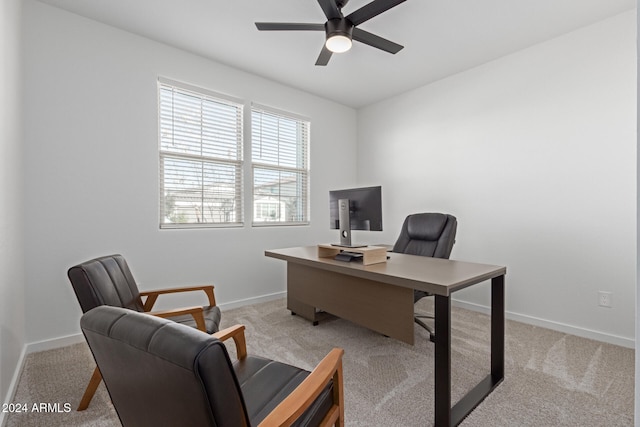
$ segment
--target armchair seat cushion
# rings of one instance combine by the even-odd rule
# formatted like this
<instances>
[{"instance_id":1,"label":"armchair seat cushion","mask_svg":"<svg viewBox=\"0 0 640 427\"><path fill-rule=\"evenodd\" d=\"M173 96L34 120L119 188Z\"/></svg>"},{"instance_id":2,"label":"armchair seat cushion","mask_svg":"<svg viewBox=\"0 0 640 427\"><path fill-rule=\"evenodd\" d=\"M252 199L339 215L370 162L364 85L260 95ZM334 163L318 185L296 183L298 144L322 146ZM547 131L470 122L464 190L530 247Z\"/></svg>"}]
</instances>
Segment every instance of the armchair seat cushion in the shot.
<instances>
[{"instance_id":1,"label":"armchair seat cushion","mask_svg":"<svg viewBox=\"0 0 640 427\"><path fill-rule=\"evenodd\" d=\"M290 365L255 356L247 356L246 358L234 362L234 370L243 395L251 426L256 426L308 376L310 372ZM296 421L292 426L318 426L333 404L332 389L331 382L308 409Z\"/></svg>"},{"instance_id":2,"label":"armchair seat cushion","mask_svg":"<svg viewBox=\"0 0 640 427\"><path fill-rule=\"evenodd\" d=\"M207 333L211 334L218 331L221 318L221 312L218 306L204 306L203 309L203 314L205 322L206 328ZM198 329L194 319L192 315L180 315L178 316L167 317L168 319L174 322L183 324Z\"/></svg>"}]
</instances>

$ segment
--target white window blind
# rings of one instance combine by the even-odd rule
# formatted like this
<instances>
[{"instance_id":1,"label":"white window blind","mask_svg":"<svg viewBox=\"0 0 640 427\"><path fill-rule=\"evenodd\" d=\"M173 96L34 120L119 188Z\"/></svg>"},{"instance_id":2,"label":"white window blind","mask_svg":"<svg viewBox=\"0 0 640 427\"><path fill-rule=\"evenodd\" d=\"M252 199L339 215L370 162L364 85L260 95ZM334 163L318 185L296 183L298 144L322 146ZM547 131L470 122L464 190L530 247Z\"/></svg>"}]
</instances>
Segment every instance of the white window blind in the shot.
<instances>
[{"instance_id":1,"label":"white window blind","mask_svg":"<svg viewBox=\"0 0 640 427\"><path fill-rule=\"evenodd\" d=\"M160 228L199 227L233 225L243 225L242 173L243 161L243 105L202 89L159 78L160 190Z\"/></svg>"},{"instance_id":2,"label":"white window blind","mask_svg":"<svg viewBox=\"0 0 640 427\"><path fill-rule=\"evenodd\" d=\"M253 206L253 225L305 224L309 222L309 121L265 107L253 105L251 122L252 134Z\"/></svg>"}]
</instances>

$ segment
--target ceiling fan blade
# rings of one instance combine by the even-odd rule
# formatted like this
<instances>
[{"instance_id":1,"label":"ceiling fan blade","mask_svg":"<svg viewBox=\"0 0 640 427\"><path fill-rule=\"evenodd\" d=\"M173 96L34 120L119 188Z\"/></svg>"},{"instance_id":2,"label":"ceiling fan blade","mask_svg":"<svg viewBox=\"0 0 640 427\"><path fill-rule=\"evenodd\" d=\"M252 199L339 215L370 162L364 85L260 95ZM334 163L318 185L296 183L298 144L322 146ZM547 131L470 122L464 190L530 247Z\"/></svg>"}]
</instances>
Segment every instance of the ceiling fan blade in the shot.
<instances>
[{"instance_id":1,"label":"ceiling fan blade","mask_svg":"<svg viewBox=\"0 0 640 427\"><path fill-rule=\"evenodd\" d=\"M404 48L400 45L378 36L358 28L353 28L353 39L371 46L385 51L394 54Z\"/></svg>"},{"instance_id":2,"label":"ceiling fan blade","mask_svg":"<svg viewBox=\"0 0 640 427\"><path fill-rule=\"evenodd\" d=\"M265 31L277 31L281 30L288 31L296 30L303 31L324 31L325 29L324 24L302 23L285 23L263 22L256 22L255 24L258 30Z\"/></svg>"},{"instance_id":3,"label":"ceiling fan blade","mask_svg":"<svg viewBox=\"0 0 640 427\"><path fill-rule=\"evenodd\" d=\"M370 3L351 13L346 18L356 26L388 10L407 0L375 0Z\"/></svg>"},{"instance_id":4,"label":"ceiling fan blade","mask_svg":"<svg viewBox=\"0 0 640 427\"><path fill-rule=\"evenodd\" d=\"M332 52L325 46L324 45L321 51L315 64L317 66L326 66L328 63L332 55Z\"/></svg>"},{"instance_id":5,"label":"ceiling fan blade","mask_svg":"<svg viewBox=\"0 0 640 427\"><path fill-rule=\"evenodd\" d=\"M318 2L328 20L332 19L341 18L342 15L337 5L335 0L318 0Z\"/></svg>"}]
</instances>

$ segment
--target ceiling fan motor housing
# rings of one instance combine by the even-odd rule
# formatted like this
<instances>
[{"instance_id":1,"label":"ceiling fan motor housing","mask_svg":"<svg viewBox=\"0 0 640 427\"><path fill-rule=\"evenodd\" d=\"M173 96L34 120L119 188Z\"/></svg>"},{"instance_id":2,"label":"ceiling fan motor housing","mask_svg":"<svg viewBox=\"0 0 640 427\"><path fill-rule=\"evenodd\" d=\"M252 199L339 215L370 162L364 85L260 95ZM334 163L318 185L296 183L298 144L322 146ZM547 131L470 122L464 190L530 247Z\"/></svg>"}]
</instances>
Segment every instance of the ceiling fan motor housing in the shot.
<instances>
[{"instance_id":1,"label":"ceiling fan motor housing","mask_svg":"<svg viewBox=\"0 0 640 427\"><path fill-rule=\"evenodd\" d=\"M348 19L344 18L336 18L328 20L325 24L325 28L327 37L328 38L332 36L341 35L346 37L352 39L353 30L354 26Z\"/></svg>"}]
</instances>

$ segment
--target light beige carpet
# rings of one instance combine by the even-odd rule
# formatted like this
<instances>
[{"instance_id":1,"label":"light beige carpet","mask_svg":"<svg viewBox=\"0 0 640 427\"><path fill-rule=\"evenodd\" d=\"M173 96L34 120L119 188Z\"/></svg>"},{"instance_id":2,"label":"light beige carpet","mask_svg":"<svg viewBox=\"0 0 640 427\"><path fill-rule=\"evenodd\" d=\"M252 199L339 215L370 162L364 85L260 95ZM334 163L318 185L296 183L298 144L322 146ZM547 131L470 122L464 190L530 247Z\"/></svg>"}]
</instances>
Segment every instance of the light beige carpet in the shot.
<instances>
[{"instance_id":1,"label":"light beige carpet","mask_svg":"<svg viewBox=\"0 0 640 427\"><path fill-rule=\"evenodd\" d=\"M290 315L282 299L223 312L223 326L239 323L246 325L248 351L308 369L312 368L334 346L345 348L344 375L346 422L347 426L428 426L433 424L433 344L428 341L426 332L415 326L416 346L410 346L340 319L330 319L315 327L302 318ZM505 381L460 425L493 427L500 426L633 426L634 378L634 350L585 339L507 320ZM28 355L16 394L15 403L59 403L61 408L67 402L73 408L71 412L38 413L34 412L9 414L6 426L118 426L118 418L110 403L106 389L101 385L89 408L80 414L75 410L94 367L87 345L79 344L64 348ZM452 315L453 333L452 366L454 387L452 393L454 402L489 372L489 320L487 316L455 307ZM418 306L426 310L430 302L423 300Z\"/></svg>"}]
</instances>

